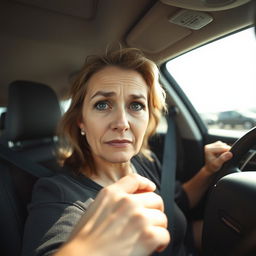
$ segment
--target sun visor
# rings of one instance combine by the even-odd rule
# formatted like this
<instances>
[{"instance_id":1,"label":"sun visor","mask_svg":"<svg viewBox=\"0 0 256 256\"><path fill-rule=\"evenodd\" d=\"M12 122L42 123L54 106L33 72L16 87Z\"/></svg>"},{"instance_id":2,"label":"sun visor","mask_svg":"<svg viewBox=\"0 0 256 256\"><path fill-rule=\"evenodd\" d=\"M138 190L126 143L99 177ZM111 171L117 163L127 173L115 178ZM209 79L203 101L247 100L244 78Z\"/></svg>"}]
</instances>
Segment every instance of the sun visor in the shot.
<instances>
[{"instance_id":1,"label":"sun visor","mask_svg":"<svg viewBox=\"0 0 256 256\"><path fill-rule=\"evenodd\" d=\"M192 33L191 29L184 27L178 25L170 22L170 18L177 13L180 9L176 7L165 5L159 2L157 2L151 9L135 27L131 30L126 39L126 42L129 47L134 47L139 48L144 51L148 53L156 53L161 51L176 43L186 37ZM161 38L161 40L158 39Z\"/></svg>"},{"instance_id":2,"label":"sun visor","mask_svg":"<svg viewBox=\"0 0 256 256\"><path fill-rule=\"evenodd\" d=\"M219 11L234 8L247 3L251 1L249 0L192 0L194 1L188 0L159 0L165 4L182 8L194 10L207 11Z\"/></svg>"}]
</instances>

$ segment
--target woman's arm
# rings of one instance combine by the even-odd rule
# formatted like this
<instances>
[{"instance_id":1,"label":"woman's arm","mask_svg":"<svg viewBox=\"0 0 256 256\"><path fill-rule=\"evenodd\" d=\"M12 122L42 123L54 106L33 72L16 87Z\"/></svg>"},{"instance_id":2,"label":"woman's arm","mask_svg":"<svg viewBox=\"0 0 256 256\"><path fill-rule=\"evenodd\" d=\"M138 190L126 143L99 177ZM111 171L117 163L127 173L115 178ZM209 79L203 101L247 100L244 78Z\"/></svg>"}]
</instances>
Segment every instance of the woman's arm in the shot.
<instances>
[{"instance_id":1,"label":"woman's arm","mask_svg":"<svg viewBox=\"0 0 256 256\"><path fill-rule=\"evenodd\" d=\"M230 146L220 141L219 141L206 145L204 149L205 153L205 164L195 176L185 183L182 186L188 196L190 207L191 208L195 207L209 187L212 181L214 174L220 169L224 162L225 162L232 158L232 153L228 151L230 150Z\"/></svg>"},{"instance_id":2,"label":"woman's arm","mask_svg":"<svg viewBox=\"0 0 256 256\"><path fill-rule=\"evenodd\" d=\"M118 255L128 255L145 256L150 254L155 250L159 251L165 248L169 242L170 238L168 231L166 230L167 224L167 219L163 211L163 203L160 197L154 193L155 185L150 181L138 175L133 174L120 179L118 182L103 189L89 208L87 212L80 220L69 240L54 256L80 256L89 255L93 256Z\"/></svg>"}]
</instances>

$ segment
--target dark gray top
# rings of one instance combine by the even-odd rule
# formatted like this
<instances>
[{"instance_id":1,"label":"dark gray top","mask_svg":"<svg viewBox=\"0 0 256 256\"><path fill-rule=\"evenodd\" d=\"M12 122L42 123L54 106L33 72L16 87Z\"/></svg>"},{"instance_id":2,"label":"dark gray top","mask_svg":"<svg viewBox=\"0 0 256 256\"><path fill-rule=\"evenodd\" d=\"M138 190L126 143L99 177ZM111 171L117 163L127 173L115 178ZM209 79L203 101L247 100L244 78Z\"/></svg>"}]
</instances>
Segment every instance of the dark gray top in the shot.
<instances>
[{"instance_id":1,"label":"dark gray top","mask_svg":"<svg viewBox=\"0 0 256 256\"><path fill-rule=\"evenodd\" d=\"M38 180L34 187L32 201L28 208L29 214L25 226L23 243L22 256L33 256L52 255L68 238L73 228L87 209L89 198L95 198L97 194L102 188L100 185L82 175L66 174L59 174L52 177L42 178ZM173 243L174 255L185 255L185 251L183 243L186 230L186 220L180 208L175 203L174 212L175 210L174 229L171 234ZM159 193L160 167L159 163L157 159L153 162L137 156L132 159L132 162L139 174L148 178L157 184L157 193ZM188 207L188 203L186 195L179 184L176 188L176 199L180 206L185 212Z\"/></svg>"}]
</instances>

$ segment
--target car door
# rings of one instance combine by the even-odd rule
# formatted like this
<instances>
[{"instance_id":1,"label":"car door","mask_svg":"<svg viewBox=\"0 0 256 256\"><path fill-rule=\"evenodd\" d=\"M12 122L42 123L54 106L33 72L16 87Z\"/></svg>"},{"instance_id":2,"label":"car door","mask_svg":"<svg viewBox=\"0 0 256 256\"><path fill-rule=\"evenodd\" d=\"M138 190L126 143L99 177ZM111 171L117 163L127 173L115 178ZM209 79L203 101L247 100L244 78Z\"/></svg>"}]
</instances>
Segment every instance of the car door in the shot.
<instances>
[{"instance_id":1,"label":"car door","mask_svg":"<svg viewBox=\"0 0 256 256\"><path fill-rule=\"evenodd\" d=\"M222 127L218 119L219 113L225 111L241 110L246 111L256 112L256 105L254 97L256 91L255 86L256 80L253 69L256 65L256 58L251 56L256 56L256 44L254 36L254 29L251 27L236 31L210 43L195 49L187 53L166 62L161 66L162 78L162 83L166 89L167 93L167 99L169 106L174 105L179 109L175 119L178 133L177 137L178 145L178 165L176 177L182 182L186 181L194 175L204 163L204 145L219 140L227 143L231 145L240 137L248 131L239 121L231 126L226 126ZM153 143L157 153L161 155L162 146L166 121L163 121L161 125L162 129L158 135L157 142Z\"/></svg>"}]
</instances>

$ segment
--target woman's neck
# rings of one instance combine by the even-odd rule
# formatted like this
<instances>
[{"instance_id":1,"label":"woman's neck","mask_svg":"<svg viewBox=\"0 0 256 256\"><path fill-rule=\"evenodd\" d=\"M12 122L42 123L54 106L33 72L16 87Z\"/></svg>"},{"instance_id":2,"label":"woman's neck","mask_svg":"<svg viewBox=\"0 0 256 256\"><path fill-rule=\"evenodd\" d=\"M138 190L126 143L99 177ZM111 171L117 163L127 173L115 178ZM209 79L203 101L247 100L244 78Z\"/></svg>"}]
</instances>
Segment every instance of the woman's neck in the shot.
<instances>
[{"instance_id":1,"label":"woman's neck","mask_svg":"<svg viewBox=\"0 0 256 256\"><path fill-rule=\"evenodd\" d=\"M128 174L133 172L133 170L131 162L119 163L112 163L100 161L95 161L95 165L96 169L92 175L89 178L104 187L112 184Z\"/></svg>"}]
</instances>

